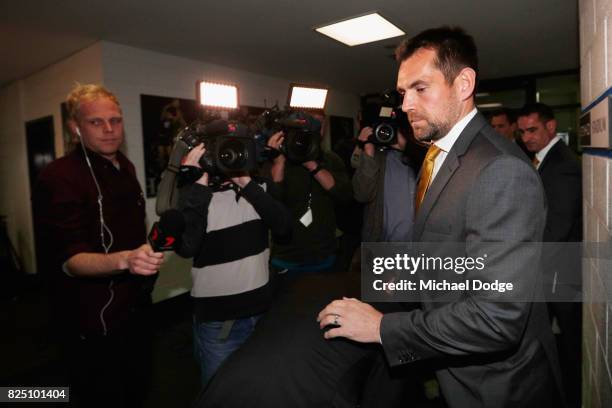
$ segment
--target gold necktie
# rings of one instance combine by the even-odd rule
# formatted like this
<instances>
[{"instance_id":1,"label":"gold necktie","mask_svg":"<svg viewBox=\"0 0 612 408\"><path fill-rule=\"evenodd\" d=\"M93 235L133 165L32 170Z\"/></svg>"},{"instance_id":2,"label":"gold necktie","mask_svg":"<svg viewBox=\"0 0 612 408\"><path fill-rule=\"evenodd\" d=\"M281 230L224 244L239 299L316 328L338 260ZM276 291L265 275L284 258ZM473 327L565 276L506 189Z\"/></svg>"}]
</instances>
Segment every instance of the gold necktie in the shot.
<instances>
[{"instance_id":1,"label":"gold necktie","mask_svg":"<svg viewBox=\"0 0 612 408\"><path fill-rule=\"evenodd\" d=\"M440 152L442 150L434 144L431 144L427 152L423 163L420 177L417 189L415 200L415 212L418 210L424 198L426 192L431 182L434 167L435 159Z\"/></svg>"},{"instance_id":2,"label":"gold necktie","mask_svg":"<svg viewBox=\"0 0 612 408\"><path fill-rule=\"evenodd\" d=\"M532 162L533 166L537 169L540 162L536 156L534 156L532 160Z\"/></svg>"}]
</instances>

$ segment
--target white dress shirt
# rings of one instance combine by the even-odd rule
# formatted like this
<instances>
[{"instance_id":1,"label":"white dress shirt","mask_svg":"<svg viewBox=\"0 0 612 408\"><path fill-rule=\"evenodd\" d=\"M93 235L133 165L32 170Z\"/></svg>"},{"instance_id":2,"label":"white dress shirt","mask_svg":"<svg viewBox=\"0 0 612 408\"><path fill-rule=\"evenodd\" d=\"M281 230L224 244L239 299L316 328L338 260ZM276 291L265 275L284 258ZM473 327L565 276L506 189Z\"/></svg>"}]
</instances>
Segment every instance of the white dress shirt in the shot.
<instances>
[{"instance_id":1,"label":"white dress shirt","mask_svg":"<svg viewBox=\"0 0 612 408\"><path fill-rule=\"evenodd\" d=\"M449 152L464 129L477 112L477 108L475 108L471 111L452 127L448 134L434 142L437 147L441 149L435 160L431 181L430 184L434 180Z\"/></svg>"},{"instance_id":2,"label":"white dress shirt","mask_svg":"<svg viewBox=\"0 0 612 408\"><path fill-rule=\"evenodd\" d=\"M555 136L545 147L535 154L536 159L538 160L536 168L538 170L541 164L544 160L547 154L556 143L560 140L561 140L560 136Z\"/></svg>"}]
</instances>

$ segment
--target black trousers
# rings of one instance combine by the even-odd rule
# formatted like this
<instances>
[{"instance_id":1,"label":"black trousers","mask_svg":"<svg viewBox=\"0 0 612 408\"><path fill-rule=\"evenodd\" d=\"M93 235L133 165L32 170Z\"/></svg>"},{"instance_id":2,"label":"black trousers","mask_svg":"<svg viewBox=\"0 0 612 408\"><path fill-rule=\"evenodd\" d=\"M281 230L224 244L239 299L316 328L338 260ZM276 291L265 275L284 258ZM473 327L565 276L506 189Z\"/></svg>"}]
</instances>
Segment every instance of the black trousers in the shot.
<instances>
[{"instance_id":1,"label":"black trousers","mask_svg":"<svg viewBox=\"0 0 612 408\"><path fill-rule=\"evenodd\" d=\"M61 349L69 379L71 406L87 408L106 407L143 407L150 383L152 364L151 360L152 348L152 331L149 324L148 311L140 313L137 318L130 319L129 327L105 336L95 335L85 336L81 334L65 335L61 337Z\"/></svg>"},{"instance_id":2,"label":"black trousers","mask_svg":"<svg viewBox=\"0 0 612 408\"><path fill-rule=\"evenodd\" d=\"M548 302L548 308L551 320L555 317L562 332L556 336L563 381L569 408L578 408L581 406L582 366L582 347L581 343L582 337L582 303L574 302Z\"/></svg>"}]
</instances>

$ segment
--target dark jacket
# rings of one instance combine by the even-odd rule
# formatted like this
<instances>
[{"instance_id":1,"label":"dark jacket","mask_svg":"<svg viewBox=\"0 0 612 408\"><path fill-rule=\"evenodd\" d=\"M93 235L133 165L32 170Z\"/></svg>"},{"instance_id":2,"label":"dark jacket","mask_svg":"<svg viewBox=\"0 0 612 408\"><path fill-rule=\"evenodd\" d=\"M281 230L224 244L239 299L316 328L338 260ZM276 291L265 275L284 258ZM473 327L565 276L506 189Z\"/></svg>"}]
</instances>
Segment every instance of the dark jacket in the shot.
<instances>
[{"instance_id":1,"label":"dark jacket","mask_svg":"<svg viewBox=\"0 0 612 408\"><path fill-rule=\"evenodd\" d=\"M335 184L329 191L324 190L302 165L287 161L283 181L278 183L280 194L279 198L291 211L293 219L293 227L291 241L277 241L272 247L272 257L291 262L316 262L321 261L334 254L337 248L336 235L336 221L334 207L337 202L349 201L352 196L352 188L342 161L334 152L324 152L321 165L334 176ZM309 194L311 194L311 206L313 221L307 228L299 220L307 211Z\"/></svg>"},{"instance_id":2,"label":"dark jacket","mask_svg":"<svg viewBox=\"0 0 612 408\"><path fill-rule=\"evenodd\" d=\"M578 242L582 241L582 180L581 165L578 158L563 141L559 139L548 152L538 169L544 188L548 204L548 210L544 232L543 241L549 243ZM581 264L581 257L578 245L556 244L545 244L543 259L543 268L546 286L551 292L556 284L566 284L580 287L582 283Z\"/></svg>"},{"instance_id":3,"label":"dark jacket","mask_svg":"<svg viewBox=\"0 0 612 408\"><path fill-rule=\"evenodd\" d=\"M53 162L42 170L33 194L33 208L38 241L42 243L38 259L40 272L48 275L53 289L52 294L59 323L68 331L83 334L106 334L123 329L129 325L130 313L150 303L150 295L157 275L147 277L134 275L127 272L109 277L69 277L62 269L62 265L71 257L80 253L104 253L101 243L98 192L81 148L77 147L73 152ZM116 156L121 168L117 168L108 160L90 151L89 157L103 196L103 211L105 223L112 233L113 241L110 252L135 249L146 242L145 209L144 198L136 176L133 164L121 153ZM105 239L110 242L108 232Z\"/></svg>"},{"instance_id":4,"label":"dark jacket","mask_svg":"<svg viewBox=\"0 0 612 408\"><path fill-rule=\"evenodd\" d=\"M366 204L364 208L363 215L362 242L377 242L381 241L383 236L384 192L385 166L385 160L386 156L385 152L377 151L373 158L362 152L359 158L359 165L352 180L355 201Z\"/></svg>"}]
</instances>

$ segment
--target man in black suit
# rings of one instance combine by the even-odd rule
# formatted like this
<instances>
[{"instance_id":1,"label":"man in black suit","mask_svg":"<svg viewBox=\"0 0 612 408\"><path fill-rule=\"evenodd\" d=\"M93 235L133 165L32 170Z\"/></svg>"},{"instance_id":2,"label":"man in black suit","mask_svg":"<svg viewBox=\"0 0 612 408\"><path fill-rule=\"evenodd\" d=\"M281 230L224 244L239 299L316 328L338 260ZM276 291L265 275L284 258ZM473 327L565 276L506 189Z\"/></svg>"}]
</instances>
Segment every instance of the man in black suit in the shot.
<instances>
[{"instance_id":1,"label":"man in black suit","mask_svg":"<svg viewBox=\"0 0 612 408\"><path fill-rule=\"evenodd\" d=\"M489 113L489 121L491 126L500 134L518 145L528 157L533 158L533 153L528 150L523 142L521 138L517 138L517 120L516 113L514 110L507 108L500 108Z\"/></svg>"},{"instance_id":2,"label":"man in black suit","mask_svg":"<svg viewBox=\"0 0 612 408\"><path fill-rule=\"evenodd\" d=\"M325 338L345 337L361 343L380 343L391 367L422 361L435 366L442 393L450 408L481 407L538 407L559 406L560 378L555 346L544 303L531 302L537 297L542 278L537 267L540 254L537 245L524 245L541 241L545 220L545 197L538 175L518 147L495 132L475 107L474 98L478 70L476 47L471 37L459 28L442 27L425 31L400 45L396 53L400 65L396 87L403 95L402 109L407 113L417 140L431 144L420 174L416 202L417 210L413 237L415 242L434 243L433 249L440 252L455 250L460 257L489 254L486 266L482 271L472 270L462 275L464 279L513 282L516 288L512 299L502 302L492 292L467 290L454 293L455 299L447 301L425 297L421 309L383 314L370 305L355 299L336 300L323 309L318 317Z\"/></svg>"},{"instance_id":3,"label":"man in black suit","mask_svg":"<svg viewBox=\"0 0 612 408\"><path fill-rule=\"evenodd\" d=\"M548 202L548 209L543 242L580 242L582 238L582 204L581 167L578 157L556 134L557 125L552 109L546 105L539 103L527 105L521 109L518 120L519 132L527 148L535 154L533 162L541 177ZM578 256L571 256L573 252L567 246L547 244L544 253L544 277L549 300L548 307L551 319L555 319L561 331L559 338L560 361L570 406L580 407L581 371L581 327L582 313L580 299L569 299L568 289L578 293L582 279Z\"/></svg>"}]
</instances>

